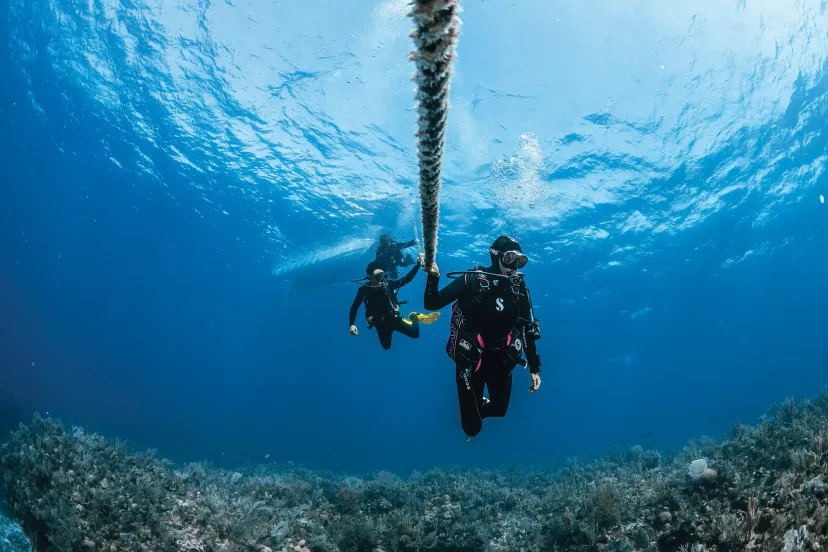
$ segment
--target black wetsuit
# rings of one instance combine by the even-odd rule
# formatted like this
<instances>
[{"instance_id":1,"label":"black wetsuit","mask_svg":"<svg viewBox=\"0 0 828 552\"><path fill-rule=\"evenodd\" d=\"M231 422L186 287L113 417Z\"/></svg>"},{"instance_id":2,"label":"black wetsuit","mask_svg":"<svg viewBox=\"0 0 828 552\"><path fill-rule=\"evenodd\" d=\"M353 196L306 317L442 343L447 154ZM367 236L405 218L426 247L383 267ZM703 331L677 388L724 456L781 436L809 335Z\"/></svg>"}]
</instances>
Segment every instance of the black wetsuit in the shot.
<instances>
[{"instance_id":1,"label":"black wetsuit","mask_svg":"<svg viewBox=\"0 0 828 552\"><path fill-rule=\"evenodd\" d=\"M530 305L523 280L517 285L505 279L492 280L485 276L467 274L458 278L439 291L439 278L429 274L424 297L424 307L429 310L438 310L453 302L451 333L446 350L456 363L456 379L462 427L467 435L474 436L481 431L483 420L488 417L501 417L505 415L510 402L513 368L521 361L521 355L524 350L530 371L537 374L540 370L540 358L537 354L535 341L529 335ZM484 386L488 388L490 402L482 404ZM478 268L484 272L496 272L491 268Z\"/></svg>"},{"instance_id":2,"label":"black wetsuit","mask_svg":"<svg viewBox=\"0 0 828 552\"><path fill-rule=\"evenodd\" d=\"M390 280L376 287L365 285L359 287L351 307L349 315L349 325L354 325L360 304L364 302L366 319L376 329L379 340L383 348L387 350L391 347L392 334L395 330L412 338L419 338L419 321L400 317L399 312L399 303L395 293L402 287L411 282L421 266L415 265L405 276L398 280Z\"/></svg>"},{"instance_id":3,"label":"black wetsuit","mask_svg":"<svg viewBox=\"0 0 828 552\"><path fill-rule=\"evenodd\" d=\"M412 240L408 242L399 243L392 241L386 244L380 244L377 249L376 254L376 260L380 262L383 269L387 272L395 272L398 267L405 267L411 265L415 260L409 253L403 259L402 250L417 244L416 240Z\"/></svg>"}]
</instances>

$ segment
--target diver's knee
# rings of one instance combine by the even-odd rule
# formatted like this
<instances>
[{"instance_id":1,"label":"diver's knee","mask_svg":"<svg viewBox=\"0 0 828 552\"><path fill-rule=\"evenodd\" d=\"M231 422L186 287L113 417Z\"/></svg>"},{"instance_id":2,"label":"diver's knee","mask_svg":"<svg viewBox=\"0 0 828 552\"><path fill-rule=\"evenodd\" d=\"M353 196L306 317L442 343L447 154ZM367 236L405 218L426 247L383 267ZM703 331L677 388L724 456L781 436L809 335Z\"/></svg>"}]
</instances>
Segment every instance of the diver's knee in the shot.
<instances>
[{"instance_id":1,"label":"diver's knee","mask_svg":"<svg viewBox=\"0 0 828 552\"><path fill-rule=\"evenodd\" d=\"M482 420L476 420L474 421L465 421L461 424L462 428L466 435L470 437L474 437L479 434L482 428Z\"/></svg>"},{"instance_id":2,"label":"diver's knee","mask_svg":"<svg viewBox=\"0 0 828 552\"><path fill-rule=\"evenodd\" d=\"M508 404L502 406L500 405L495 405L494 403L490 403L486 413L486 417L503 417L506 415L508 408Z\"/></svg>"}]
</instances>

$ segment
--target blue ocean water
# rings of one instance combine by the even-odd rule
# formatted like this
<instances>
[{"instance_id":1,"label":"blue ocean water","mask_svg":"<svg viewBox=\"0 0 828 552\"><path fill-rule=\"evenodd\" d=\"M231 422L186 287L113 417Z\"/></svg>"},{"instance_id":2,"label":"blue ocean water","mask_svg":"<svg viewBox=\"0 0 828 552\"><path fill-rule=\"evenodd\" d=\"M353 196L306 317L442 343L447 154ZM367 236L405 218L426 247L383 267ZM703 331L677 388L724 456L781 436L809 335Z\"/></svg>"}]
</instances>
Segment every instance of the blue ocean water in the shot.
<instances>
[{"instance_id":1,"label":"blue ocean water","mask_svg":"<svg viewBox=\"0 0 828 552\"><path fill-rule=\"evenodd\" d=\"M207 460L224 467L275 460L334 470L407 472L450 465L552 464L633 446L674 447L702 434L719 437L737 421L752 423L776 400L821 391L828 366L826 216L826 110L828 106L828 16L821 0L786 3L724 0L717 3L652 1L571 3L466 1L452 86L438 256L442 270L462 270L487 259L487 247L501 232L516 236L532 260L525 270L542 326L543 384L539 393L528 395L529 375L519 370L507 418L486 421L482 435L463 447L452 364L444 352L449 316L425 329L417 342L398 335L386 353L360 320L360 336L348 335L347 314L363 265L333 254L370 244L383 232L413 238L417 187L408 8L404 0L295 3L285 1L0 0L0 370L0 405L3 430L30 418L35 409L148 448L176 461ZM400 292L410 309L421 309L424 274Z\"/></svg>"}]
</instances>

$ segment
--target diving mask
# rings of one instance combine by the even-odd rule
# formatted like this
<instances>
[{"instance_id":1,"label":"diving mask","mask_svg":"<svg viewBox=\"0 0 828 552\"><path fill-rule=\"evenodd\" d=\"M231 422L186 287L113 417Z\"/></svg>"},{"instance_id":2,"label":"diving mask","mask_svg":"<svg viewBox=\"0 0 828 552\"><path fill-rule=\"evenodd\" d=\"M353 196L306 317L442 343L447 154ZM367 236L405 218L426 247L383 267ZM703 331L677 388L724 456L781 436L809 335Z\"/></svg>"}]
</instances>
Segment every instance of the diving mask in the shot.
<instances>
[{"instance_id":1,"label":"diving mask","mask_svg":"<svg viewBox=\"0 0 828 552\"><path fill-rule=\"evenodd\" d=\"M522 269L528 262L528 257L520 252L512 250L504 253L501 257L501 261L504 266L514 269Z\"/></svg>"}]
</instances>

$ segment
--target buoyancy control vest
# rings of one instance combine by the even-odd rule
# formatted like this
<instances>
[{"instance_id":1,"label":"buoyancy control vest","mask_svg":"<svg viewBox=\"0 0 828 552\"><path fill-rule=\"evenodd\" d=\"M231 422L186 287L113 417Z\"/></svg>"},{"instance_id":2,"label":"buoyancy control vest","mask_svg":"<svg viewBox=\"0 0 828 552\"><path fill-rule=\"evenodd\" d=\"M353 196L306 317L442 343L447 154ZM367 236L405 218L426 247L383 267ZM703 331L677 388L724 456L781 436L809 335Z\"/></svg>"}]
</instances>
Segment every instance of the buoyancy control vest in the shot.
<instances>
[{"instance_id":1,"label":"buoyancy control vest","mask_svg":"<svg viewBox=\"0 0 828 552\"><path fill-rule=\"evenodd\" d=\"M473 366L475 371L480 367L484 350L502 350L515 363L525 364L521 357L525 339L524 320L520 309L525 308L521 298L525 296L525 285L522 278L502 279L497 283L484 273L486 267L478 266L463 275L465 279L466 289L464 293L453 305L450 326L450 334L446 348L447 355L456 362L465 362Z\"/></svg>"},{"instance_id":2,"label":"buoyancy control vest","mask_svg":"<svg viewBox=\"0 0 828 552\"><path fill-rule=\"evenodd\" d=\"M399 308L401 304L406 304L407 301L399 301L397 294L399 289L391 289L386 280L378 287L365 286L371 291L363 294L363 301L365 308L365 315L369 330L386 319L392 319L399 315Z\"/></svg>"}]
</instances>

